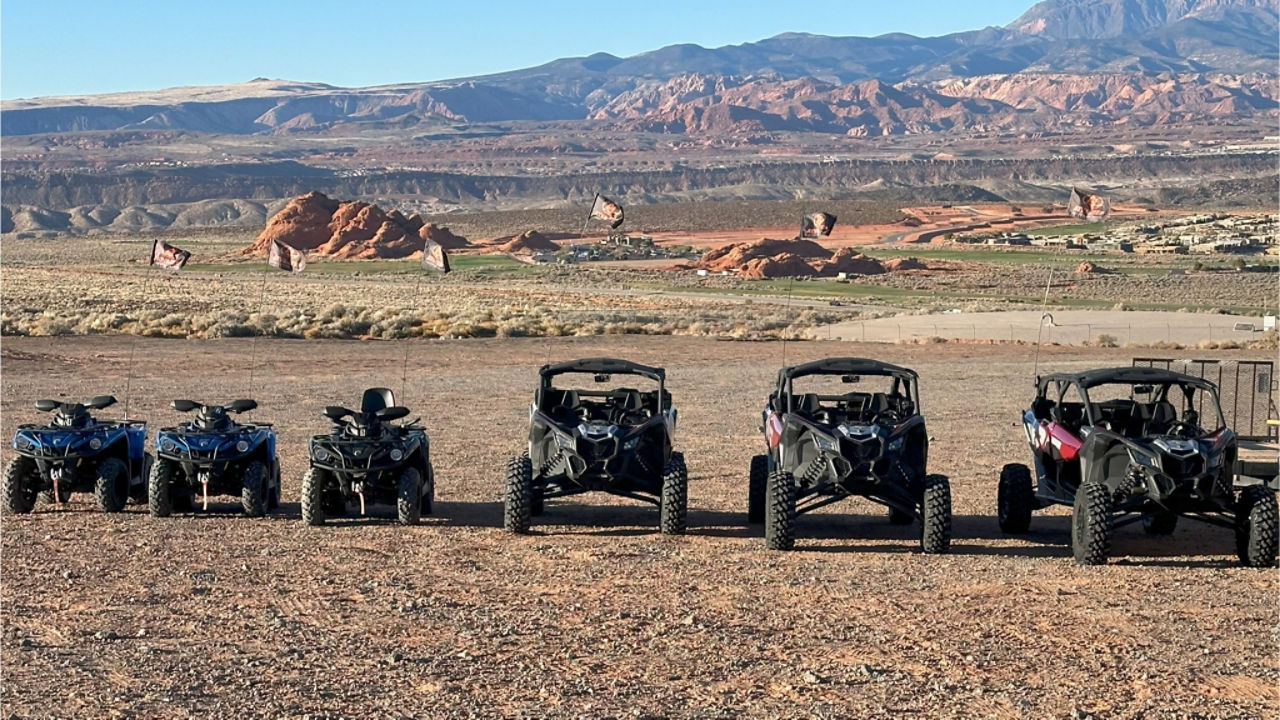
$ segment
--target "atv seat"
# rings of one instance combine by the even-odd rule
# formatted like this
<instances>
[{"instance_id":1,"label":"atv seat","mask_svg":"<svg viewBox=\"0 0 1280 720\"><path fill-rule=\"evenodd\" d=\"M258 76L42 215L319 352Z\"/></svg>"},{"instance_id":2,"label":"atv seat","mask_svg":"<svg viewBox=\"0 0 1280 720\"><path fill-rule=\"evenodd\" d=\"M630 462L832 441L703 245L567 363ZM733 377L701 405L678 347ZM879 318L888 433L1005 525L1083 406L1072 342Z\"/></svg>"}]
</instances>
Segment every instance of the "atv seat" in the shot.
<instances>
[{"instance_id":1,"label":"atv seat","mask_svg":"<svg viewBox=\"0 0 1280 720\"><path fill-rule=\"evenodd\" d=\"M366 414L379 412L395 405L392 390L385 388L370 388L365 390L362 396L361 407L361 412Z\"/></svg>"},{"instance_id":2,"label":"atv seat","mask_svg":"<svg viewBox=\"0 0 1280 720\"><path fill-rule=\"evenodd\" d=\"M55 427L66 428L75 428L75 429L87 427L91 423L91 418L85 406L80 404L75 404L71 405L64 405L59 408L53 419L52 424Z\"/></svg>"},{"instance_id":3,"label":"atv seat","mask_svg":"<svg viewBox=\"0 0 1280 720\"><path fill-rule=\"evenodd\" d=\"M231 426L232 422L223 408L216 406L204 406L191 422L194 428L202 431L219 432L225 431Z\"/></svg>"}]
</instances>

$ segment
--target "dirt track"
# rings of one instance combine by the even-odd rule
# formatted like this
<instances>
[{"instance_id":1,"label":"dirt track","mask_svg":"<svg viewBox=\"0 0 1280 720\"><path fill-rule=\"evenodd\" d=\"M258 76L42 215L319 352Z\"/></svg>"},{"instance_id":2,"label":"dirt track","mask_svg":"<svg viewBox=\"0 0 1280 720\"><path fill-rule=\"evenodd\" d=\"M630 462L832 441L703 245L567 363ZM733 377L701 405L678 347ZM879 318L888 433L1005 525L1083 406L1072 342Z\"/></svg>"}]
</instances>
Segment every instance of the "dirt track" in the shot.
<instances>
[{"instance_id":1,"label":"dirt track","mask_svg":"<svg viewBox=\"0 0 1280 720\"><path fill-rule=\"evenodd\" d=\"M400 528L383 515L305 528L295 501L308 435L324 428L320 405L353 398L366 384L400 385L401 342L261 341L256 416L280 425L287 502L279 515L258 521L237 517L228 503L211 515L155 520L135 507L118 516L101 515L77 495L71 508L2 519L2 664L4 717L793 717L1274 717L1280 709L1276 640L1277 572L1237 568L1230 533L1184 521L1172 538L1148 541L1133 525L1119 532L1111 566L1081 569L1070 562L1065 512L1037 516L1026 539L1001 537L993 513L998 465L1025 457L1014 418L1032 383L1026 348L952 345L921 347L808 342L788 345L788 362L835 354L866 354L918 368L932 436L932 469L952 476L956 535L950 556L919 555L915 528L892 527L871 504L843 503L801 521L798 552L771 554L745 521L745 469L757 446L758 410L780 360L778 345L626 336L588 339L411 342L409 389L401 399L421 413L432 437L439 513L419 528ZM691 467L689 536L659 537L655 510L591 495L581 503L550 505L531 537L510 537L499 530L498 477L504 457L520 449L536 367L547 360L612 354L666 366L682 422L677 440ZM122 390L131 337L4 339L3 434L36 417L31 400L61 391L75 397ZM226 400L245 394L251 340L141 341L131 414L165 425L177 419L167 400L181 396ZM1128 363L1125 351L1046 348L1041 362L1054 369Z\"/></svg>"}]
</instances>

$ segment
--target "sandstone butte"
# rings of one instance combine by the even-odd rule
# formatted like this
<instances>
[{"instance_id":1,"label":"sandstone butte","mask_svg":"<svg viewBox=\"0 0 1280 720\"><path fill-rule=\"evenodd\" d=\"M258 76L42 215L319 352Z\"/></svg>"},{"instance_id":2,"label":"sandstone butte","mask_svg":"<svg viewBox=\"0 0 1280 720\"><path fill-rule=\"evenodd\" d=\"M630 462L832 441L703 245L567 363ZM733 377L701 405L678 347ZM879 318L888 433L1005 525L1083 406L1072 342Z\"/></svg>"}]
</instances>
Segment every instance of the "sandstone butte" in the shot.
<instances>
[{"instance_id":1,"label":"sandstone butte","mask_svg":"<svg viewBox=\"0 0 1280 720\"><path fill-rule=\"evenodd\" d=\"M694 267L714 272L736 271L740 277L753 278L798 277L834 277L842 273L854 275L876 275L888 272L926 269L926 265L914 258L895 259L884 263L849 248L842 248L833 253L814 241L800 239L784 240L763 238L755 242L726 245L706 253Z\"/></svg>"},{"instance_id":2,"label":"sandstone butte","mask_svg":"<svg viewBox=\"0 0 1280 720\"><path fill-rule=\"evenodd\" d=\"M544 252L556 252L561 248L558 244L534 230L529 230L520 234L497 238L492 243L499 252L519 254L523 253Z\"/></svg>"},{"instance_id":3,"label":"sandstone butte","mask_svg":"<svg viewBox=\"0 0 1280 720\"><path fill-rule=\"evenodd\" d=\"M448 250L469 247L468 239L453 234L446 228L427 223L417 214L407 217L396 210L388 212L373 204L357 201L336 201L319 192L311 192L293 199L270 219L252 244L243 250L242 254L264 256L271 242L277 240L314 255L345 259L395 259L420 255L425 239L431 239Z\"/></svg>"}]
</instances>

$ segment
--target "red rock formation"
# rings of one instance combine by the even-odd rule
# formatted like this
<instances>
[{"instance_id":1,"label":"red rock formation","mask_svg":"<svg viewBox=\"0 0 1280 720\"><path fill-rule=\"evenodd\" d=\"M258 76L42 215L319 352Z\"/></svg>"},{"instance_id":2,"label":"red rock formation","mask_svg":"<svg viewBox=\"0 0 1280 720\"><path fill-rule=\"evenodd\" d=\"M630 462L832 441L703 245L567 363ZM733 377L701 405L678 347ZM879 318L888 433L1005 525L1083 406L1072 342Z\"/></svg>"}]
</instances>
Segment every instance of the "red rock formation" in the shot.
<instances>
[{"instance_id":1,"label":"red rock formation","mask_svg":"<svg viewBox=\"0 0 1280 720\"><path fill-rule=\"evenodd\" d=\"M359 201L339 202L315 191L291 200L282 210L269 220L252 245L244 249L243 254L264 256L271 241L277 240L315 255L349 259L405 258L421 251L425 238L431 238L449 250L471 246L467 240L433 224L425 224L419 215L407 217L395 209L389 213L375 205Z\"/></svg>"},{"instance_id":2,"label":"red rock formation","mask_svg":"<svg viewBox=\"0 0 1280 720\"><path fill-rule=\"evenodd\" d=\"M803 258L790 253L782 253L775 256L751 259L741 266L739 273L739 277L750 278L808 277L816 274L815 268Z\"/></svg>"},{"instance_id":3,"label":"red rock formation","mask_svg":"<svg viewBox=\"0 0 1280 720\"><path fill-rule=\"evenodd\" d=\"M926 264L917 258L913 257L907 257L905 258L897 258L888 260L883 263L884 270L887 272L896 272L916 270L927 270L928 268Z\"/></svg>"},{"instance_id":4,"label":"red rock formation","mask_svg":"<svg viewBox=\"0 0 1280 720\"><path fill-rule=\"evenodd\" d=\"M809 240L794 239L784 240L763 238L755 242L730 244L705 253L699 262L698 267L713 271L740 269L753 260L771 258L784 254L788 254L807 259L828 259L831 255L830 251L813 241Z\"/></svg>"},{"instance_id":5,"label":"red rock formation","mask_svg":"<svg viewBox=\"0 0 1280 720\"><path fill-rule=\"evenodd\" d=\"M497 251L505 253L554 252L559 250L561 247L535 230L530 230L517 235L498 238L493 243Z\"/></svg>"},{"instance_id":6,"label":"red rock formation","mask_svg":"<svg viewBox=\"0 0 1280 720\"><path fill-rule=\"evenodd\" d=\"M849 248L840 248L829 261L821 263L818 267L818 274L824 277L835 277L841 273L863 275L876 275L885 273L885 266L879 261L869 257Z\"/></svg>"}]
</instances>

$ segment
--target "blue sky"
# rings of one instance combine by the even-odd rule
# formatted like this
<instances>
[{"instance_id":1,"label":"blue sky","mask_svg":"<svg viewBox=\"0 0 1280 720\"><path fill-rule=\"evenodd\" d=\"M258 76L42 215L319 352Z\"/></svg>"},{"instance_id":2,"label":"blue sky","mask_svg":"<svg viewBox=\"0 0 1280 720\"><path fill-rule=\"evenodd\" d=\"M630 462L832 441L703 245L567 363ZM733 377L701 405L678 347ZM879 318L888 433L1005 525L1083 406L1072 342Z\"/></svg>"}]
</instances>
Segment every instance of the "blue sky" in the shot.
<instances>
[{"instance_id":1,"label":"blue sky","mask_svg":"<svg viewBox=\"0 0 1280 720\"><path fill-rule=\"evenodd\" d=\"M0 8L0 98L108 92L239 82L261 76L353 86L436 80L529 67L560 57L587 55L599 51L625 56L684 41L710 47L754 41L788 31L867 36L899 31L924 36L1008 24L1032 4L1034 0L987 0L979 4L949 0L810 0L799 2L744 0L730 2L653 0L608 2L483 0L361 2L324 0L297 2L233 0L200 3L194 0L4 0Z\"/></svg>"}]
</instances>

